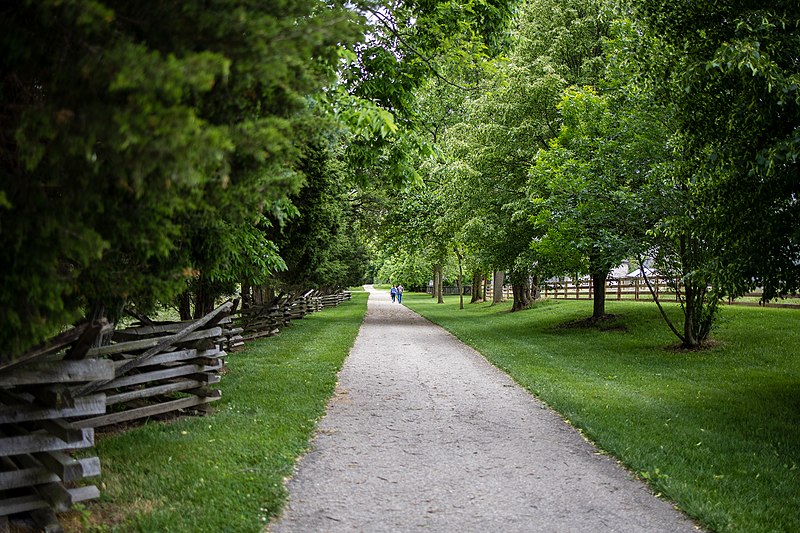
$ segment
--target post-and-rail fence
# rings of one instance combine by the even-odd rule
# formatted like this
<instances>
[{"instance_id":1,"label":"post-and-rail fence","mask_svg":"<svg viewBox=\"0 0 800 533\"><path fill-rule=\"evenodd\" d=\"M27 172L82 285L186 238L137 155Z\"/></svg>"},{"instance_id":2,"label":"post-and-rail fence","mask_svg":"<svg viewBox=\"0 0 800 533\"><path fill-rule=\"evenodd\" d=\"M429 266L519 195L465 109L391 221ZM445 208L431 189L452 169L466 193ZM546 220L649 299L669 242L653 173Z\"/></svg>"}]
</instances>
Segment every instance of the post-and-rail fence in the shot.
<instances>
[{"instance_id":1,"label":"post-and-rail fence","mask_svg":"<svg viewBox=\"0 0 800 533\"><path fill-rule=\"evenodd\" d=\"M541 296L545 298L578 300L594 298L594 285L591 279L565 279L561 280L550 280L540 283L539 288ZM605 284L605 300L640 300L653 301L653 296L644 278L609 278ZM653 291L661 301L678 301L678 296L675 290L674 282L666 278L660 277L654 277L649 280Z\"/></svg>"},{"instance_id":2,"label":"post-and-rail fence","mask_svg":"<svg viewBox=\"0 0 800 533\"><path fill-rule=\"evenodd\" d=\"M654 301L648 281L658 299L663 302L679 302L678 294L675 287L680 285L674 280L660 276L654 276L646 281L643 277L623 278L609 278L604 285L606 300ZM594 287L591 279L549 280L539 284L540 295L545 298L578 300L585 299L593 299ZM765 302L759 301L763 294L761 290L756 290L743 295L741 299L729 299L724 302L731 305L782 307L800 308L797 303ZM787 295L795 299L798 295Z\"/></svg>"},{"instance_id":3,"label":"post-and-rail fence","mask_svg":"<svg viewBox=\"0 0 800 533\"><path fill-rule=\"evenodd\" d=\"M282 295L264 309L248 308L237 310L236 302L229 301L198 320L175 322L153 322L146 319L131 327L116 331L104 320L81 324L62 333L13 360L0 360L0 531L6 531L14 519L32 520L42 531L61 531L56 513L69 510L75 503L99 497L100 491L89 479L100 475L101 459L85 451L94 447L95 429L108 426L119 428L136 420L178 413L207 413L209 404L221 398L221 391L213 386L220 381L226 357L249 340L274 334L294 320L350 299L350 292L323 294L313 290L298 296ZM111 344L94 347L98 337L111 334ZM71 452L82 449L81 458L74 458Z\"/></svg>"},{"instance_id":4,"label":"post-and-rail fence","mask_svg":"<svg viewBox=\"0 0 800 533\"><path fill-rule=\"evenodd\" d=\"M594 286L591 279L578 279L564 278L555 280L547 280L538 284L539 297L553 299L580 300L592 300L594 296ZM638 277L630 278L609 278L604 285L606 301L620 300L635 301L653 301L653 297L644 278ZM648 277L649 282L661 302L677 302L678 298L673 280L659 276ZM743 295L743 299L727 300L726 304L735 305L800 308L800 304L794 303L769 302L765 303L757 301L763 296L760 289ZM502 299L507 300L513 299L512 286L504 285ZM445 286L442 293L448 295L459 294L457 286ZM491 283L486 283L486 299L493 299L493 288ZM464 285L465 295L470 294L471 286ZM431 294L431 286L426 291ZM788 295L794 299L798 295Z\"/></svg>"}]
</instances>

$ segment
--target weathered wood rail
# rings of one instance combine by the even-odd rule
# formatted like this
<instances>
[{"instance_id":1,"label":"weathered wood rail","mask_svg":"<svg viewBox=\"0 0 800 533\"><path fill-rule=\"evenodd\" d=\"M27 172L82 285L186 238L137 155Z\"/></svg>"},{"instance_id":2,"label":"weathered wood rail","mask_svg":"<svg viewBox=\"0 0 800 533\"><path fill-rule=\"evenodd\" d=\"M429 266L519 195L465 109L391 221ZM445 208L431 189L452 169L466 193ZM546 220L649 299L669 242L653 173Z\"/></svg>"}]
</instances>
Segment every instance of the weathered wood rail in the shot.
<instances>
[{"instance_id":1,"label":"weathered wood rail","mask_svg":"<svg viewBox=\"0 0 800 533\"><path fill-rule=\"evenodd\" d=\"M352 294L348 291L338 292L338 293L322 295L317 295L312 297L312 304L314 307L314 311L320 311L327 308L339 306L344 301L351 299Z\"/></svg>"},{"instance_id":2,"label":"weathered wood rail","mask_svg":"<svg viewBox=\"0 0 800 533\"><path fill-rule=\"evenodd\" d=\"M513 299L513 291L511 285L504 285L502 288L502 294L501 298L504 300L508 300ZM493 285L490 280L486 282L486 298L491 301L493 299L494 289Z\"/></svg>"},{"instance_id":3,"label":"weathered wood rail","mask_svg":"<svg viewBox=\"0 0 800 533\"><path fill-rule=\"evenodd\" d=\"M105 392L107 411L104 415L71 420L75 427L99 427L201 406L220 398L222 393L210 386L219 382L226 352L222 348L228 341L222 330L232 322L228 315L233 309L233 303L228 302L200 320L172 323L144 325L115 332L110 345L89 349L87 356L107 358L114 364L114 379L94 381L78 388L73 392L79 396L95 392Z\"/></svg>"},{"instance_id":4,"label":"weathered wood rail","mask_svg":"<svg viewBox=\"0 0 800 533\"><path fill-rule=\"evenodd\" d=\"M575 280L565 279L563 280L551 280L540 283L539 289L542 297L557 299L593 299L595 290L591 279L581 279ZM653 300L651 293L643 278L609 278L606 282L604 287L606 300ZM677 295L674 289L674 284L665 278L655 277L650 281L654 291L662 301L677 301Z\"/></svg>"},{"instance_id":5,"label":"weathered wood rail","mask_svg":"<svg viewBox=\"0 0 800 533\"><path fill-rule=\"evenodd\" d=\"M235 303L227 302L199 320L155 323L148 321L113 333L110 344L94 348L96 338L110 334L113 328L104 320L72 328L14 360L0 362L0 531L7 531L9 516L27 516L43 531L60 531L56 513L69 510L75 503L99 497L99 489L89 479L100 474L100 459L96 457L74 459L69 452L93 448L95 429L185 410L205 412L210 404L221 397L221 391L215 388L229 351L239 348L247 340L273 334L294 320L349 299L351 293L321 294L313 290L297 296L289 295L278 297L268 306L245 309L237 313Z\"/></svg>"},{"instance_id":6,"label":"weathered wood rail","mask_svg":"<svg viewBox=\"0 0 800 533\"><path fill-rule=\"evenodd\" d=\"M86 480L100 474L100 460L96 457L75 459L67 452L94 447L94 428L78 428L68 421L72 417L100 415L106 411L106 394L92 394L76 397L70 393L74 388L99 380L114 378L114 363L107 359L85 358L96 335L111 332L107 322L101 321L71 329L16 360L0 363L0 530L8 530L8 516L25 513L44 531L60 531L55 513L70 509L74 503L99 497L99 489Z\"/></svg>"},{"instance_id":7,"label":"weathered wood rail","mask_svg":"<svg viewBox=\"0 0 800 533\"><path fill-rule=\"evenodd\" d=\"M83 325L61 335L46 345L0 366L0 521L7 521L9 516L27 513L42 530L60 531L55 513L69 510L74 503L99 497L99 490L85 480L100 474L100 460L96 457L73 459L68 452L93 447L95 428L191 408L198 409L221 397L220 391L210 387L218 381L226 353L223 347L237 344L237 331L229 316L234 304L228 302L200 320L182 323L150 324L114 332L111 345L91 347L98 335L112 333L106 321L98 325Z\"/></svg>"},{"instance_id":8,"label":"weathered wood rail","mask_svg":"<svg viewBox=\"0 0 800 533\"><path fill-rule=\"evenodd\" d=\"M580 279L576 280L567 278L560 280L549 280L539 284L540 296L544 298L576 300L590 300L594 298L594 287L591 279ZM606 282L604 287L606 300L653 301L653 297L644 279L638 278L609 278ZM675 290L675 285L674 281L659 276L647 277L658 297L663 302L678 301L678 295ZM727 300L727 304L734 305L780 307L800 308L797 303L785 302L771 302L765 303L757 301L763 295L759 289L750 293L743 295L743 299ZM509 286L504 286L503 291L503 299L513 299L513 293ZM492 288L490 284L487 288L488 297L491 298ZM796 299L799 295L785 295L790 298Z\"/></svg>"},{"instance_id":9,"label":"weathered wood rail","mask_svg":"<svg viewBox=\"0 0 800 533\"><path fill-rule=\"evenodd\" d=\"M256 305L244 308L235 316L234 322L241 331L242 341L248 341L278 334L282 328L286 326L293 320L301 319L311 313L330 307L334 307L351 298L351 293L347 291L328 294L323 294L314 290L310 290L298 295L288 294L281 294L272 299L268 304Z\"/></svg>"}]
</instances>

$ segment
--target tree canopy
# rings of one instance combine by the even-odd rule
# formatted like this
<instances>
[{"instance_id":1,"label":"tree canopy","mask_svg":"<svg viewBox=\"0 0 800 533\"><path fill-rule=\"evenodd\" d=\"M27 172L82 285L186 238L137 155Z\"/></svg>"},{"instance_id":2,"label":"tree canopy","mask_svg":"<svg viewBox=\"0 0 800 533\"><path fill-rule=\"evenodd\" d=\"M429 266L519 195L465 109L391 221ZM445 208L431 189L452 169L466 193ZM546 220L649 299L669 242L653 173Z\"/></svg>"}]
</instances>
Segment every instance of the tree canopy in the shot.
<instances>
[{"instance_id":1,"label":"tree canopy","mask_svg":"<svg viewBox=\"0 0 800 533\"><path fill-rule=\"evenodd\" d=\"M183 294L193 298L197 313L244 278L257 282L299 263L315 242L326 242L327 249L305 264L306 283L331 286L352 280L350 251L362 245L348 241L345 189L380 163L385 174L410 179L405 153L416 147L411 109L414 88L436 72L432 61L475 61L503 40L503 23L512 13L505 2L346 3L309 0L264 5L230 1L177 3L82 0L74 2L14 2L0 7L1 97L0 242L2 246L0 299L3 351L13 355L84 315L104 314L116 319L125 304L145 310ZM358 167L336 163L361 142L369 148L359 152ZM298 212L305 224L279 229Z\"/></svg>"},{"instance_id":2,"label":"tree canopy","mask_svg":"<svg viewBox=\"0 0 800 533\"><path fill-rule=\"evenodd\" d=\"M800 73L800 6L797 2L780 1L767 4L738 0L722 3L703 2L692 4L655 1L638 2L636 13L641 15L650 32L661 41L664 59L672 65L674 76L671 82L679 89L671 96L677 108L676 118L687 149L699 159L698 192L704 205L696 224L716 239L717 255L708 275L726 295L737 296L755 286L763 286L767 299L800 288L800 219L798 159L800 152Z\"/></svg>"},{"instance_id":3,"label":"tree canopy","mask_svg":"<svg viewBox=\"0 0 800 533\"><path fill-rule=\"evenodd\" d=\"M719 300L763 286L765 299L796 290L800 266L798 251L797 90L797 7L785 1L766 7L744 1L713 5L646 1L558 2L530 0L519 5L507 55L479 75L480 91L470 92L459 82L460 93L446 95L439 80L422 88L424 100L438 98L447 110L429 138L435 154L428 156L438 178L428 184L447 194L442 219L457 221L458 235L467 236L472 263L512 273L512 285L549 276L591 274L596 287L602 285L609 270L629 258L633 263L655 260L661 273L673 280L685 315L682 331L670 324L686 347L705 342L712 328ZM525 287L515 291L515 310L525 298ZM595 318L604 312L596 297Z\"/></svg>"},{"instance_id":4,"label":"tree canopy","mask_svg":"<svg viewBox=\"0 0 800 533\"><path fill-rule=\"evenodd\" d=\"M510 273L517 310L528 306L542 277L589 273L598 285L622 259L650 257L681 286L686 321L681 339L688 345L703 342L712 327L717 301L762 286L768 299L800 288L800 209L798 200L800 7L787 0L765 6L746 0L718 3L606 0L474 0L240 3L230 0L173 3L114 0L45 1L4 3L0 15L0 245L0 341L10 357L78 319L104 314L114 321L126 305L145 311L179 301L183 315L199 314L243 285L336 287L358 282L370 254L378 258L384 275L425 283L425 269L438 279L456 263L479 280L491 271Z\"/></svg>"},{"instance_id":5,"label":"tree canopy","mask_svg":"<svg viewBox=\"0 0 800 533\"><path fill-rule=\"evenodd\" d=\"M98 305L110 310L130 301L146 307L181 291L194 274L209 275L220 268L208 255L213 239L227 247L243 240L264 206L298 188L301 176L291 168L297 155L295 131L307 115L307 95L332 80L340 42L358 38L357 17L341 4L309 1L276 7L223 1L214 3L106 2L87 0L75 2L13 2L0 11L0 46L4 59L2 70L2 206L0 213L3 282L0 297L3 346L12 353ZM265 266L274 268L280 263L276 251L260 241Z\"/></svg>"}]
</instances>

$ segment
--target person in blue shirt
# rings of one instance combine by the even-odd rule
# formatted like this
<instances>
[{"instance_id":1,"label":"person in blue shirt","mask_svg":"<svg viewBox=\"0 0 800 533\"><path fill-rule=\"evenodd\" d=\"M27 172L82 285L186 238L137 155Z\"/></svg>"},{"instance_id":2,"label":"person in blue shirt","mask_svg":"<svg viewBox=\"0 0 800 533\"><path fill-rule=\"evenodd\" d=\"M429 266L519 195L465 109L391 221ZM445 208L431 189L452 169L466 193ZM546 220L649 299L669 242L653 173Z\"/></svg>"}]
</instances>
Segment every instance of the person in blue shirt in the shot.
<instances>
[{"instance_id":1,"label":"person in blue shirt","mask_svg":"<svg viewBox=\"0 0 800 533\"><path fill-rule=\"evenodd\" d=\"M390 291L392 303L394 303L396 299L397 295L397 289L396 285L392 285L392 287Z\"/></svg>"}]
</instances>

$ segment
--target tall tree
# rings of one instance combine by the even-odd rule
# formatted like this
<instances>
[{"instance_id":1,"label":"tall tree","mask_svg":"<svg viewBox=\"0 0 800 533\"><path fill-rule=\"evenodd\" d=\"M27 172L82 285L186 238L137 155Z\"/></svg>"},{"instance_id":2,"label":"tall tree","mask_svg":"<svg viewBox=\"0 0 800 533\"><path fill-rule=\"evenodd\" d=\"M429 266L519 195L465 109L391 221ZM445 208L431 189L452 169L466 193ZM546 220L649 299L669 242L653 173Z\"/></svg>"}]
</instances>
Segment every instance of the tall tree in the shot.
<instances>
[{"instance_id":1,"label":"tall tree","mask_svg":"<svg viewBox=\"0 0 800 533\"><path fill-rule=\"evenodd\" d=\"M631 109L632 116L640 116L639 123L653 125L650 131L658 132L659 125L663 139L645 151L651 159L645 172L645 202L639 208L647 220L649 254L655 258L659 272L670 280L678 296L683 314L683 328L674 325L658 303L663 316L684 347L694 348L706 341L712 329L717 312L720 292L715 280L714 267L719 251L715 233L698 224L706 209L714 209L704 199L701 184L708 169L704 157L693 148L681 126L681 100L684 87L681 81L684 64L680 54L670 44L635 20L622 20L617 26L617 34L610 51L610 70L614 70L618 91L639 95Z\"/></svg>"},{"instance_id":2,"label":"tall tree","mask_svg":"<svg viewBox=\"0 0 800 533\"><path fill-rule=\"evenodd\" d=\"M306 149L298 168L307 179L298 194L290 196L290 200L297 209L297 214L284 224L274 223L271 241L275 242L286 265L286 269L276 273L274 278L281 288L289 291L313 288L331 290L361 283L366 264L359 264L359 257L364 255L363 246L353 228L354 224L346 174L332 151L333 147L314 143Z\"/></svg>"},{"instance_id":3,"label":"tall tree","mask_svg":"<svg viewBox=\"0 0 800 533\"><path fill-rule=\"evenodd\" d=\"M635 89L602 95L591 87L567 89L559 106L563 120L560 133L548 149L540 151L532 172L531 187L532 207L530 211L541 231L541 238L535 240L533 246L548 275L590 274L593 284L593 319L597 320L605 314L605 287L609 272L627 258L634 256L646 247L646 233L656 221L653 210L647 205L655 200L651 190L652 164L664 162L666 133L660 122L641 112L643 95Z\"/></svg>"},{"instance_id":4,"label":"tall tree","mask_svg":"<svg viewBox=\"0 0 800 533\"><path fill-rule=\"evenodd\" d=\"M213 250L206 237L232 238L240 224L255 224L261 206L296 189L301 180L291 167L296 155L293 130L306 102L304 96L331 81L340 43L356 40L358 28L352 11L335 2L302 1L278 6L229 1L176 3L81 0L69 2L47 1L4 4L0 11L0 51L5 59L0 69L0 243L5 251L0 262L0 342L12 355L78 317L89 307L108 312L118 311L126 300L146 306L182 290L188 277L207 274L219 265L202 263L200 249ZM229 231L193 232L199 226L215 230L222 225Z\"/></svg>"},{"instance_id":5,"label":"tall tree","mask_svg":"<svg viewBox=\"0 0 800 533\"><path fill-rule=\"evenodd\" d=\"M607 24L601 15L604 4L600 2L558 2L551 0L533 0L525 3L521 11L515 32L517 41L507 63L498 69L498 73L481 96L469 100L470 114L463 124L452 128L452 158L462 162L464 186L471 199L460 204L471 212L471 222L465 225L483 246L486 264L494 270L508 271L515 296L514 310L525 308L532 299L531 278L538 260L529 245L538 234L528 215L527 186L529 169L539 150L548 148L550 139L559 134L560 119L557 107L564 89L570 85L595 83L602 71L602 39L607 33Z\"/></svg>"},{"instance_id":6,"label":"tall tree","mask_svg":"<svg viewBox=\"0 0 800 533\"><path fill-rule=\"evenodd\" d=\"M722 294L732 296L739 295L757 285L763 286L765 299L800 288L800 168L797 161L800 156L800 74L800 3L788 0L765 3L737 0L720 3L675 3L647 0L636 4L636 11L662 42L672 61L675 82L681 90L673 95L685 149L698 163L694 188L702 207L694 224L706 234L715 236L716 259L708 264L704 274Z\"/></svg>"}]
</instances>

